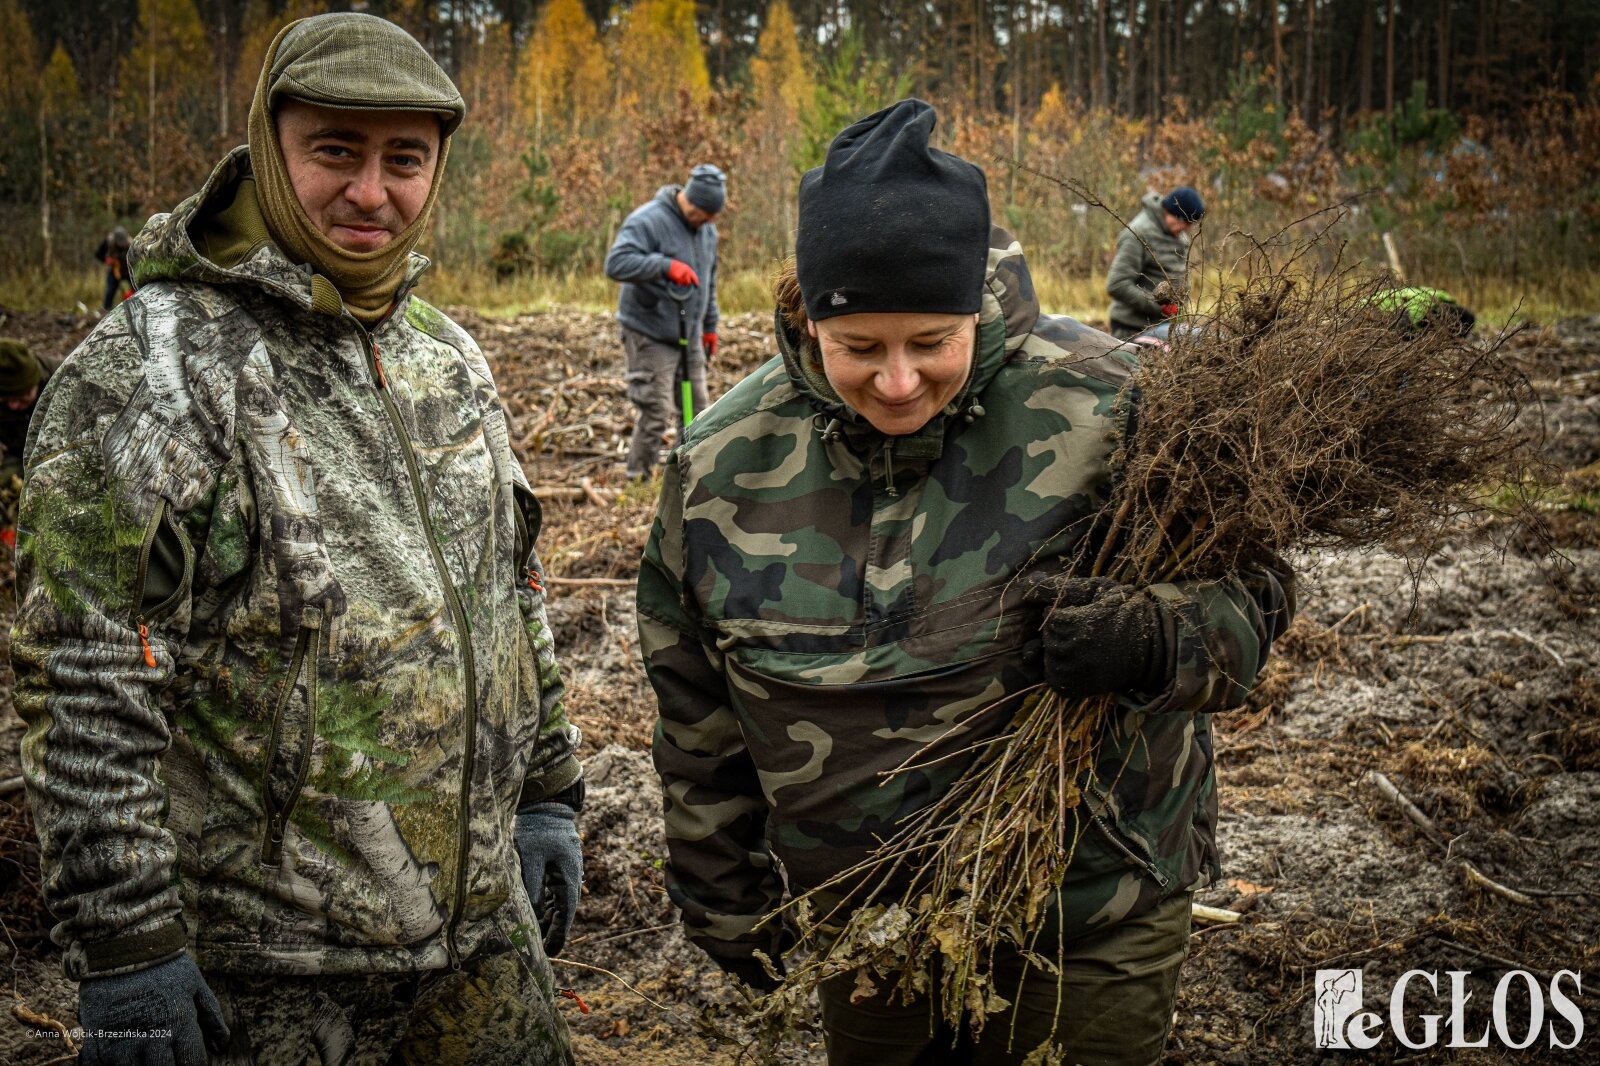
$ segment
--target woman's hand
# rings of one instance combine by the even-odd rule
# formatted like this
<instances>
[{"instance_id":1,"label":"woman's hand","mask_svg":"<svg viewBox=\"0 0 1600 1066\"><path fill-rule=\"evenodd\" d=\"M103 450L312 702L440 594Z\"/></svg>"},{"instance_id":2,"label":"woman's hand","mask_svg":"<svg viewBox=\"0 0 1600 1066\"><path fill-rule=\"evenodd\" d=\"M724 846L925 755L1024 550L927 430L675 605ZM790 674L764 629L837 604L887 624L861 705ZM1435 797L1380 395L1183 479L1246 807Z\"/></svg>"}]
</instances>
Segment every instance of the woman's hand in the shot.
<instances>
[{"instance_id":1,"label":"woman's hand","mask_svg":"<svg viewBox=\"0 0 1600 1066\"><path fill-rule=\"evenodd\" d=\"M1106 578L1078 578L1055 575L1032 578L1025 599L1047 608L1042 630L1045 682L1069 699L1112 693L1159 694L1171 685L1174 663L1166 641L1168 606L1146 591Z\"/></svg>"}]
</instances>

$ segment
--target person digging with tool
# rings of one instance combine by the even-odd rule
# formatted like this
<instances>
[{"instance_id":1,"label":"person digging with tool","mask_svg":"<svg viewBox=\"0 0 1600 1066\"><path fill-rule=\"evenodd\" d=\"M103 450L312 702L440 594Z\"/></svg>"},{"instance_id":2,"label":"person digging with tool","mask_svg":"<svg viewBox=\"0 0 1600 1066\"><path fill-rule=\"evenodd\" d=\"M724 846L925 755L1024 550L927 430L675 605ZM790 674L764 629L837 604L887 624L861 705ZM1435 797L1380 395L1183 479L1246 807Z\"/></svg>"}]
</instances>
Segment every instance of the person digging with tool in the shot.
<instances>
[{"instance_id":1,"label":"person digging with tool","mask_svg":"<svg viewBox=\"0 0 1600 1066\"><path fill-rule=\"evenodd\" d=\"M707 407L706 363L716 352L719 313L716 298L718 232L714 222L726 202L726 174L713 164L704 163L694 167L685 185L663 185L652 199L633 211L623 224L605 260L606 276L621 283L617 315L627 360L626 379L628 398L639 411L626 460L626 474L631 479L649 478L659 462L661 446L678 406L684 423ZM677 384L682 380L690 383L687 391Z\"/></svg>"}]
</instances>

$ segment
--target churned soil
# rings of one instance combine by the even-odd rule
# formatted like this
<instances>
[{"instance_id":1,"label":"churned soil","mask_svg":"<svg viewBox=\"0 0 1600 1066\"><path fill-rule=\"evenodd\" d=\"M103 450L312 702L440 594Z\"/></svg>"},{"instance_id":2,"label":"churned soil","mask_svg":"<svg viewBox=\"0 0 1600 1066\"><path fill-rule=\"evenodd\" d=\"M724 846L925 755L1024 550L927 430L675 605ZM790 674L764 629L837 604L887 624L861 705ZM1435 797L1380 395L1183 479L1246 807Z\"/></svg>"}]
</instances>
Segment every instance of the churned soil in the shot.
<instances>
[{"instance_id":1,"label":"churned soil","mask_svg":"<svg viewBox=\"0 0 1600 1066\"><path fill-rule=\"evenodd\" d=\"M1385 553L1301 558L1300 614L1247 706L1216 719L1224 878L1197 898L1238 920L1195 923L1166 1062L1250 1066L1347 1061L1314 1047L1313 1007L1318 969L1360 969L1366 1009L1384 1016L1384 1039L1361 1062L1593 1062L1600 1039L1600 524L1600 316L1524 331L1506 356L1522 360L1542 399L1548 456L1568 504L1548 514L1555 556L1517 536L1486 553L1463 539L1415 571ZM655 710L638 661L631 583L654 510L651 488L626 485L621 462L631 424L614 324L607 315L565 311L496 318L451 308L490 357L511 419L513 443L546 508L541 548L572 715L584 732L586 897L556 977L582 1000L563 1001L581 1064L735 1063L768 1054L787 1064L823 1064L820 1035L803 1029L778 1048L741 1047L740 991L683 938L664 890L661 800L647 751ZM0 667L0 986L28 1010L73 1025L74 988L60 978L38 894L38 852L21 792L5 784L17 775L20 724L10 709L10 676ZM1541 990L1562 969L1581 972L1586 1038L1575 1052L1550 1048L1574 1034L1545 998L1544 1029L1526 1050L1510 1050L1493 1030L1484 1049L1448 1049L1450 971L1465 971L1464 1036L1484 1034L1497 987L1509 971L1526 970ZM770 320L759 313L725 319L710 386L717 395L771 353ZM1440 996L1416 979L1404 1004L1411 1039L1420 1043L1426 1013L1446 1015L1438 1046L1408 1049L1387 1032L1389 990L1406 970L1436 972ZM0 334L23 336L43 351L67 351L93 324L85 316L5 315ZM64 1044L18 1022L0 1020L0 1063L43 1064L64 1055ZM1525 1040L1530 986L1519 978L1508 984L1509 1039ZM8 624L10 559L0 564Z\"/></svg>"}]
</instances>

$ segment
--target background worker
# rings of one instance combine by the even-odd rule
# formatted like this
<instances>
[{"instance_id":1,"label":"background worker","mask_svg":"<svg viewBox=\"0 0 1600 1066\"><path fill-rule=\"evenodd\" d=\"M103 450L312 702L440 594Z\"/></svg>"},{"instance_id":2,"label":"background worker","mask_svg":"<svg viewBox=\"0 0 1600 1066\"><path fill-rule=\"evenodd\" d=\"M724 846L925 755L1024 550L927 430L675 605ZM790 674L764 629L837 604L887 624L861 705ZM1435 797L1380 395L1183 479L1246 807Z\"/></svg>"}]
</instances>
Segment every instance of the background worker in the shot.
<instances>
[{"instance_id":1,"label":"background worker","mask_svg":"<svg viewBox=\"0 0 1600 1066\"><path fill-rule=\"evenodd\" d=\"M572 1056L549 961L571 922L581 882L579 733L567 721L534 546L540 510L511 449L504 412L482 352L460 327L412 293L428 261L413 251L427 227L464 102L447 75L404 29L368 14L340 13L294 21L269 44L248 119L249 144L226 155L197 194L150 220L133 245L140 286L65 361L42 398L30 439L18 537L18 611L11 642L23 772L39 838L44 893L69 978L78 982L83 1064L263 1065L293 1061L470 1063L474 1066L570 1066ZM556 904L543 929L536 909L550 889Z\"/></svg>"},{"instance_id":2,"label":"background worker","mask_svg":"<svg viewBox=\"0 0 1600 1066\"><path fill-rule=\"evenodd\" d=\"M1110 332L1121 341L1133 338L1148 328L1177 315L1188 289L1187 278L1191 227L1201 221L1205 212L1203 201L1194 188L1182 185L1163 197L1151 192L1142 199L1140 210L1118 235L1115 252L1107 279L1107 291L1110 296ZM1163 282L1167 283L1168 302L1162 303L1154 293Z\"/></svg>"},{"instance_id":3,"label":"background worker","mask_svg":"<svg viewBox=\"0 0 1600 1066\"><path fill-rule=\"evenodd\" d=\"M1421 286L1406 286L1381 290L1371 297L1372 306L1391 316L1392 327L1406 337L1413 338L1433 329L1442 329L1462 338L1470 335L1475 325L1476 317L1472 311L1459 303L1445 290Z\"/></svg>"},{"instance_id":4,"label":"background worker","mask_svg":"<svg viewBox=\"0 0 1600 1066\"><path fill-rule=\"evenodd\" d=\"M102 311L110 311L120 294L123 298L134 290L128 258L131 241L128 231L118 224L98 245L95 254L96 259L106 267L106 272Z\"/></svg>"},{"instance_id":5,"label":"background worker","mask_svg":"<svg viewBox=\"0 0 1600 1066\"><path fill-rule=\"evenodd\" d=\"M627 396L638 412L626 460L626 475L631 479L648 478L659 463L661 446L667 430L678 422L674 385L683 354L679 337L687 339L687 366L695 413L707 408L706 363L716 353L719 314L716 298L718 235L714 220L725 208L727 176L716 166L705 162L693 168L687 183L663 185L653 199L634 210L623 224L604 262L606 276L621 283L617 314L626 355Z\"/></svg>"}]
</instances>

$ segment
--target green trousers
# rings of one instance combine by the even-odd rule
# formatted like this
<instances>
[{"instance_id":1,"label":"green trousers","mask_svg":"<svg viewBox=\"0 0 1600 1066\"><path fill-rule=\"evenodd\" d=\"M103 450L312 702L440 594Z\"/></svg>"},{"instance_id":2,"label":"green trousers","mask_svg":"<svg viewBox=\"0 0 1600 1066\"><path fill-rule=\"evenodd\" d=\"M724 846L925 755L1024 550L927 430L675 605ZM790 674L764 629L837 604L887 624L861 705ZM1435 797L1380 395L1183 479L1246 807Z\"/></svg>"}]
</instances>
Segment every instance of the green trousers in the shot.
<instances>
[{"instance_id":1,"label":"green trousers","mask_svg":"<svg viewBox=\"0 0 1600 1066\"><path fill-rule=\"evenodd\" d=\"M1191 896L1181 892L1146 914L1068 944L1056 959L1061 969L1059 976L1028 964L1013 951L996 959L997 990L1013 1004L1005 1013L989 1016L978 1041L964 1025L959 1034L937 1020L932 1000L890 1004L886 992L857 1003L849 1001L855 978L848 973L823 984L819 994L829 1066L1018 1066L1038 1047L1051 1042L1061 1048L1066 1066L1149 1066L1160 1061L1173 1016L1180 969L1187 954ZM1035 947L1042 953L1053 951L1054 928L1047 924Z\"/></svg>"},{"instance_id":2,"label":"green trousers","mask_svg":"<svg viewBox=\"0 0 1600 1066\"><path fill-rule=\"evenodd\" d=\"M548 978L539 981L536 970L543 956L514 949L468 959L459 970L444 969L411 975L250 977L225 975L207 977L231 1029L231 1043L223 1056L211 1056L211 1066L402 1066L572 1066L568 1027L554 1003Z\"/></svg>"}]
</instances>

